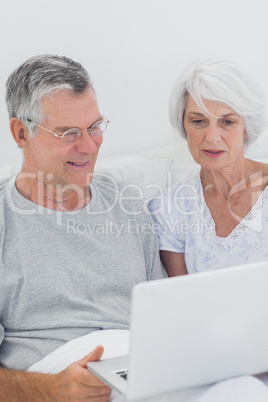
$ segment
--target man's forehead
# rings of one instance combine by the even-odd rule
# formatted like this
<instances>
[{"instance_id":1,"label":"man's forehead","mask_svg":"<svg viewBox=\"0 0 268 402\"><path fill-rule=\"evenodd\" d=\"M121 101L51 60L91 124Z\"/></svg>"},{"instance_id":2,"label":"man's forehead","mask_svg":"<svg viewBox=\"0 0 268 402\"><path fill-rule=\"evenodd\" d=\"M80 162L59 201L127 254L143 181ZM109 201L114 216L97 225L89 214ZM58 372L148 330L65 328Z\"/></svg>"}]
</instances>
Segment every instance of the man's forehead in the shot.
<instances>
[{"instance_id":1,"label":"man's forehead","mask_svg":"<svg viewBox=\"0 0 268 402\"><path fill-rule=\"evenodd\" d=\"M81 95L76 95L72 94L68 91L64 90L59 91L43 98L42 102L45 118L46 121L53 120L57 120L57 125L65 125L69 126L68 120L70 120L70 123L72 126L72 122L75 118L80 119L92 117L97 119L100 115L95 95L93 91L90 89Z\"/></svg>"},{"instance_id":2,"label":"man's forehead","mask_svg":"<svg viewBox=\"0 0 268 402\"><path fill-rule=\"evenodd\" d=\"M54 104L59 103L65 104L67 102L75 102L78 100L91 99L96 102L96 98L95 94L91 88L89 88L89 89L81 94L75 94L68 90L63 89L61 90L54 91L46 95L42 98L42 102L43 106L50 104Z\"/></svg>"}]
</instances>

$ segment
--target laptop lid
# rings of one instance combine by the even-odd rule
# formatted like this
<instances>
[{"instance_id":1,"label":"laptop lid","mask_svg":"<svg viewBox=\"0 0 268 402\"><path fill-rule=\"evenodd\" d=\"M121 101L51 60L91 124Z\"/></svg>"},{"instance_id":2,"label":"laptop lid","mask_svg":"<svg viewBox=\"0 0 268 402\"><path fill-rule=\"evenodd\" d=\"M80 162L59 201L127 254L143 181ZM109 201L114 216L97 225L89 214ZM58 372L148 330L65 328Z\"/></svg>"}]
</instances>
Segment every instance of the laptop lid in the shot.
<instances>
[{"instance_id":1,"label":"laptop lid","mask_svg":"<svg viewBox=\"0 0 268 402\"><path fill-rule=\"evenodd\" d=\"M268 319L267 315L268 297L268 261L264 262L186 276L141 283L134 287L132 300L129 369L126 391L128 399L132 400L211 383L237 376L260 373L268 370Z\"/></svg>"}]
</instances>

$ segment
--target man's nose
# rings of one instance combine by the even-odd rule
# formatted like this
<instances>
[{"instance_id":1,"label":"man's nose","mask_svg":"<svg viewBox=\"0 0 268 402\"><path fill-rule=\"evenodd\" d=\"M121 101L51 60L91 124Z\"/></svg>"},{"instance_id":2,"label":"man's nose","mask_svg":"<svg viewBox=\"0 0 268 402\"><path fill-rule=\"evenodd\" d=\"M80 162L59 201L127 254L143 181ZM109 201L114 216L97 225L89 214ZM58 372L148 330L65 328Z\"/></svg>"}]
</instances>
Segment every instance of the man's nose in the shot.
<instances>
[{"instance_id":1,"label":"man's nose","mask_svg":"<svg viewBox=\"0 0 268 402\"><path fill-rule=\"evenodd\" d=\"M77 147L77 151L90 154L94 154L98 149L102 141L99 136L95 138L90 135L90 133L86 130L82 132L80 137L76 143Z\"/></svg>"}]
</instances>

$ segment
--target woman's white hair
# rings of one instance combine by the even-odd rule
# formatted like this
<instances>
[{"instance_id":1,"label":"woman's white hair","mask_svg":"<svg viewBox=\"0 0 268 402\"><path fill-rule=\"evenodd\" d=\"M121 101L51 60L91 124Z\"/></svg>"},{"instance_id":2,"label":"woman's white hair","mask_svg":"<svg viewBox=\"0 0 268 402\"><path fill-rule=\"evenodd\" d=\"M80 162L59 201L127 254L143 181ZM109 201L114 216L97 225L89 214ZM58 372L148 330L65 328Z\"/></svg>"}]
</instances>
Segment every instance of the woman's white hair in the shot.
<instances>
[{"instance_id":1,"label":"woman's white hair","mask_svg":"<svg viewBox=\"0 0 268 402\"><path fill-rule=\"evenodd\" d=\"M256 140L263 130L265 123L265 116L264 112L265 108L264 95L259 86L238 67L234 63L224 60L211 60L198 64L194 64L189 67L178 80L171 94L169 106L169 115L171 124L185 139L187 136L183 122L188 94L191 96L203 112L210 114L203 103L202 99L220 102L230 107L239 115L243 118L246 130L247 136L245 143L250 144Z\"/></svg>"}]
</instances>

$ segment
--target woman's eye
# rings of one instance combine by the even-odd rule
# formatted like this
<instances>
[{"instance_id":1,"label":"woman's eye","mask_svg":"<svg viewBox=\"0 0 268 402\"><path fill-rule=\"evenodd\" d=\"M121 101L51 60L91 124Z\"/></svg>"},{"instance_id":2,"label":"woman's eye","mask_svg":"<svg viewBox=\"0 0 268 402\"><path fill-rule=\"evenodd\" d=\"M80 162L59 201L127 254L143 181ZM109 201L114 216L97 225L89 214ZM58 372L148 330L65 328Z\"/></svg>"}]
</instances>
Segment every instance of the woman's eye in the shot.
<instances>
[{"instance_id":1,"label":"woman's eye","mask_svg":"<svg viewBox=\"0 0 268 402\"><path fill-rule=\"evenodd\" d=\"M225 120L221 123L224 124L224 125L229 127L235 124L235 122L230 120Z\"/></svg>"},{"instance_id":2,"label":"woman's eye","mask_svg":"<svg viewBox=\"0 0 268 402\"><path fill-rule=\"evenodd\" d=\"M195 119L197 120L193 120L192 122L197 125L200 125L204 123L204 120L200 119Z\"/></svg>"}]
</instances>

